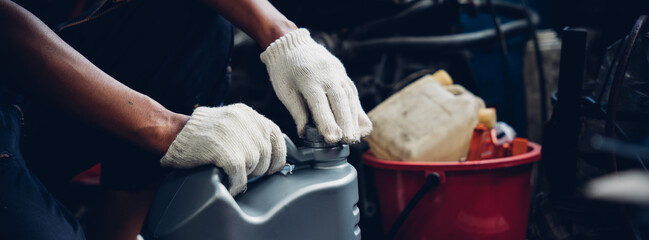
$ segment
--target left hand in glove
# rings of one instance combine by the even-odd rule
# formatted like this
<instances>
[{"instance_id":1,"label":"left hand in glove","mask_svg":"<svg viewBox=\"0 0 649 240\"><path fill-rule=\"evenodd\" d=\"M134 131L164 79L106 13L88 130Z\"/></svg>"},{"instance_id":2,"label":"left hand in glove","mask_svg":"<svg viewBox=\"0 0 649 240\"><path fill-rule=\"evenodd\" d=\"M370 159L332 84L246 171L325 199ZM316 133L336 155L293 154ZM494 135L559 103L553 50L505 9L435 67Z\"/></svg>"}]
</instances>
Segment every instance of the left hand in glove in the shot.
<instances>
[{"instance_id":1,"label":"left hand in glove","mask_svg":"<svg viewBox=\"0 0 649 240\"><path fill-rule=\"evenodd\" d=\"M355 143L370 133L372 129L372 124L360 104L356 87L348 76L341 62L327 50L312 39L309 32L305 29L299 29L290 32L272 43L261 55L261 59L266 65L274 89L277 95L290 112L297 126L298 134L303 136L309 116L307 106L319 132L323 135L326 142L332 144L341 141L345 143Z\"/></svg>"}]
</instances>

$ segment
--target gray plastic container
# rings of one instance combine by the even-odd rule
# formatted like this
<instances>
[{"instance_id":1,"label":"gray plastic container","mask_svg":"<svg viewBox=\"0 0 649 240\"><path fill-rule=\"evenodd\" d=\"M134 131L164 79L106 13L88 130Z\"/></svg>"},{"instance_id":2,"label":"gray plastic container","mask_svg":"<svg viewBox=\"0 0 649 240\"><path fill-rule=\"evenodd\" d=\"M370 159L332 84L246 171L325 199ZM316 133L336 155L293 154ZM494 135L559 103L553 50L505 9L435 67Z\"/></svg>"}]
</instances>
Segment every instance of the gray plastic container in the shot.
<instances>
[{"instance_id":1,"label":"gray plastic container","mask_svg":"<svg viewBox=\"0 0 649 240\"><path fill-rule=\"evenodd\" d=\"M333 146L325 144L315 128L309 127L307 131L304 148L298 148L286 137L288 152L287 162L292 163L281 172L249 181L247 191L233 198L221 181L227 179L220 169L213 167L207 167L189 170L176 170L167 177L157 193L143 230L144 239L175 240L264 239L274 239L299 240L312 239L335 240L360 239L358 198L357 175L356 170L346 161L350 151L347 145L337 145Z\"/></svg>"}]
</instances>

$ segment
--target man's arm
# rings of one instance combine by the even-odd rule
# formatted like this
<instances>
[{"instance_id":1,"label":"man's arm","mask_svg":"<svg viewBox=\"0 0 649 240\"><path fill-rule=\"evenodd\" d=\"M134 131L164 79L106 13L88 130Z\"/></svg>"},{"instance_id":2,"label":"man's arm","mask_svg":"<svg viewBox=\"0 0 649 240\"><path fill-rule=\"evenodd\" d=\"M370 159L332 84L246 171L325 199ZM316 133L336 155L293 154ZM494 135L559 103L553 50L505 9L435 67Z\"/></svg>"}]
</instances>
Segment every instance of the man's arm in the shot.
<instances>
[{"instance_id":1,"label":"man's arm","mask_svg":"<svg viewBox=\"0 0 649 240\"><path fill-rule=\"evenodd\" d=\"M341 141L349 144L358 142L363 137L369 135L373 126L361 106L356 87L347 74L342 63L326 49L314 41L307 29L299 29L266 0L201 0L221 14L257 41L260 46L266 50L259 56L266 65L274 90L278 97L290 112L296 124L298 134L303 136L306 124L312 120L326 141L331 144Z\"/></svg>"},{"instance_id":2,"label":"man's arm","mask_svg":"<svg viewBox=\"0 0 649 240\"><path fill-rule=\"evenodd\" d=\"M0 0L0 79L0 83L15 87L52 104L62 108L108 131L121 136L151 151L163 155L188 120L188 116L171 112L152 99L131 89L117 81L99 69L61 39L36 17L11 1Z\"/></svg>"},{"instance_id":3,"label":"man's arm","mask_svg":"<svg viewBox=\"0 0 649 240\"><path fill-rule=\"evenodd\" d=\"M264 49L268 47L272 42L290 32L297 29L297 26L282 14L267 0L200 0L216 10L231 22L252 37Z\"/></svg>"}]
</instances>

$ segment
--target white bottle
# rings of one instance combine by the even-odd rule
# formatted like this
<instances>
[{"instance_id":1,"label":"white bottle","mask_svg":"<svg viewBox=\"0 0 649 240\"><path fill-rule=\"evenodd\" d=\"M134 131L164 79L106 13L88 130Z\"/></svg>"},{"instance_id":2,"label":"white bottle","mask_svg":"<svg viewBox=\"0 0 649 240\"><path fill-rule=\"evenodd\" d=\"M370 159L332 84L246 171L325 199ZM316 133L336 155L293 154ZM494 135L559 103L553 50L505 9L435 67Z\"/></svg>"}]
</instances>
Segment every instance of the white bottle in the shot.
<instances>
[{"instance_id":1,"label":"white bottle","mask_svg":"<svg viewBox=\"0 0 649 240\"><path fill-rule=\"evenodd\" d=\"M369 144L372 152L379 158L390 160L411 161L429 161L433 162L448 161L457 161L466 156L474 127L478 124L478 111L486 106L483 101L459 85L453 85L450 77L445 71L441 70L434 74L425 76L409 85L386 100L370 111L368 115L373 123L374 129L370 136L365 139Z\"/></svg>"}]
</instances>

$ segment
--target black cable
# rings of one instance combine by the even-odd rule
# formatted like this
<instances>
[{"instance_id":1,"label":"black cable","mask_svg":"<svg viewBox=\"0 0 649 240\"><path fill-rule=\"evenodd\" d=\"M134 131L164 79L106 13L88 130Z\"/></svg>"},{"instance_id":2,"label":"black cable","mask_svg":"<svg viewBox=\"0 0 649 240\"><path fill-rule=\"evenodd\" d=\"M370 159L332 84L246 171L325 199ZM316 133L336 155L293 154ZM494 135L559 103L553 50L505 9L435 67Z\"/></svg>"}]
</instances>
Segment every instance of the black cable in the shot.
<instances>
[{"instance_id":1,"label":"black cable","mask_svg":"<svg viewBox=\"0 0 649 240\"><path fill-rule=\"evenodd\" d=\"M627 68L633 49L640 34L647 20L647 15L642 15L637 20L633 28L624 43L624 49L619 63L615 71L614 79L613 79L606 109L606 117L605 132L607 137L611 138L615 137L617 123L616 122L616 114L623 81L626 73ZM627 221L628 226L635 239L641 239L635 226L629 221ZM615 154L611 154L611 167L614 172L617 172L617 159ZM623 206L621 206L622 213L626 220L630 219L629 214Z\"/></svg>"},{"instance_id":2,"label":"black cable","mask_svg":"<svg viewBox=\"0 0 649 240\"><path fill-rule=\"evenodd\" d=\"M382 31L388 28L395 27L402 23L414 18L427 12L433 7L439 5L438 1L424 0L415 3L395 15L389 17L376 20L357 27L351 31L347 38L352 39L357 39L357 40L366 38L372 34L374 34L378 31Z\"/></svg>"},{"instance_id":3,"label":"black cable","mask_svg":"<svg viewBox=\"0 0 649 240\"><path fill-rule=\"evenodd\" d=\"M547 102L546 100L548 96L546 86L546 82L547 82L544 70L543 59L538 40L536 33L536 28L533 23L531 17L531 10L528 6L526 0L521 0L521 4L526 12L525 16L533 43L536 61L537 69L538 69L539 93L541 97L541 124L547 120Z\"/></svg>"},{"instance_id":4,"label":"black cable","mask_svg":"<svg viewBox=\"0 0 649 240\"><path fill-rule=\"evenodd\" d=\"M490 28L473 32L438 36L405 36L378 38L365 40L347 39L342 42L340 51L341 55L350 56L367 52L384 52L395 51L402 52L411 51L419 53L423 51L434 51L437 53L444 52L455 51L489 43L494 39L498 37L495 29ZM498 1L494 1L493 6L498 13L504 16L515 18L523 18L526 14L525 10L519 5ZM505 36L526 32L529 27L527 22L523 19L519 19L502 24L501 29ZM535 12L531 11L529 13L533 26L539 23L539 17ZM479 11L489 7L481 3L472 8L478 7ZM471 7L465 5L464 8Z\"/></svg>"},{"instance_id":5,"label":"black cable","mask_svg":"<svg viewBox=\"0 0 649 240\"><path fill-rule=\"evenodd\" d=\"M500 20L497 15L493 4L491 0L486 0L495 28L499 40L501 57L503 78L506 110L505 118L506 122L513 123L514 119L513 115L514 109L513 93L511 87L511 78L509 73L508 54L506 39L502 29Z\"/></svg>"},{"instance_id":6,"label":"black cable","mask_svg":"<svg viewBox=\"0 0 649 240\"><path fill-rule=\"evenodd\" d=\"M408 75L404 78L393 85L390 95L392 95L399 91L411 83L415 81L428 74L432 74L436 71L435 70L428 68L427 68L415 72Z\"/></svg>"},{"instance_id":7,"label":"black cable","mask_svg":"<svg viewBox=\"0 0 649 240\"><path fill-rule=\"evenodd\" d=\"M426 178L425 182L422 186L408 203L404 209L395 221L389 231L386 239L394 239L396 235L407 218L412 211L422 199L425 195L427 193L432 190L439 185L440 181L439 175L435 173L430 173Z\"/></svg>"},{"instance_id":8,"label":"black cable","mask_svg":"<svg viewBox=\"0 0 649 240\"><path fill-rule=\"evenodd\" d=\"M639 17L629 35L624 43L623 54L617 66L607 102L605 132L607 137L613 138L615 135L616 115L619 97L623 81L631 55L633 49L642 29L647 19L646 15ZM617 164L615 155L611 154L611 167L613 171L617 171Z\"/></svg>"},{"instance_id":9,"label":"black cable","mask_svg":"<svg viewBox=\"0 0 649 240\"><path fill-rule=\"evenodd\" d=\"M608 72L605 79L600 92L598 95L596 102L600 104L606 91L607 85L608 87L613 78L614 70L616 66L615 63L617 63L619 60L622 54L621 50L624 44L624 41L621 41L618 45L615 51L614 58L610 61L611 65L608 68Z\"/></svg>"}]
</instances>

